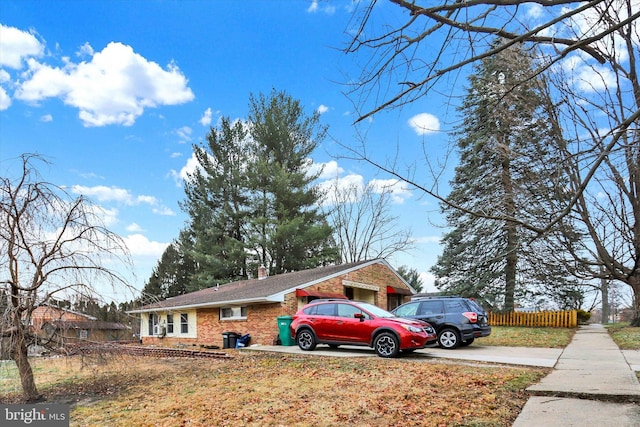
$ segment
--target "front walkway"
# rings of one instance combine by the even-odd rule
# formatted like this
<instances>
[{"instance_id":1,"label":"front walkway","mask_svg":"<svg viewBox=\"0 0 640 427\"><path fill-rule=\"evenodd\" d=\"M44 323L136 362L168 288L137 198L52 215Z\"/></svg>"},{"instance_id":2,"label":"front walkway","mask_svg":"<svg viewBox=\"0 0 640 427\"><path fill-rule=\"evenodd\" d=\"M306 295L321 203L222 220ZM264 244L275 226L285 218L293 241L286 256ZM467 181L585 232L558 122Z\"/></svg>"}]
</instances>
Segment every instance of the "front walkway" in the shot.
<instances>
[{"instance_id":1,"label":"front walkway","mask_svg":"<svg viewBox=\"0 0 640 427\"><path fill-rule=\"evenodd\" d=\"M543 426L575 426L596 425L619 426L640 426L640 383L631 366L635 362L628 361L601 324L593 324L580 327L569 345L565 348L552 372L527 390L533 394L514 424L514 427Z\"/></svg>"}]
</instances>

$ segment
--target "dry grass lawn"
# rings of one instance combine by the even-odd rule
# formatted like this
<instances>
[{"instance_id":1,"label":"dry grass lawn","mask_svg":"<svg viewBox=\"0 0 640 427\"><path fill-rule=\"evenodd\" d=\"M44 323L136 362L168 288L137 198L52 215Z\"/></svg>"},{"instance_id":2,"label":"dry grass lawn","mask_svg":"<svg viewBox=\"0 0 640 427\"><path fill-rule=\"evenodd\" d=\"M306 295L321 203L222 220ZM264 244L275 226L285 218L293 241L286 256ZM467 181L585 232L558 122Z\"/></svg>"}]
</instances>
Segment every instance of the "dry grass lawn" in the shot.
<instances>
[{"instance_id":1,"label":"dry grass lawn","mask_svg":"<svg viewBox=\"0 0 640 427\"><path fill-rule=\"evenodd\" d=\"M542 369L503 367L478 364L471 365L444 363L407 356L396 359L366 358L333 358L309 355L300 356L231 350L234 359L164 359L123 356L95 359L77 357L33 360L40 391L45 393L50 401L71 404L71 426L341 426L510 426L527 400L525 388L547 373ZM12 363L0 367L0 401L17 403L20 398L19 382Z\"/></svg>"},{"instance_id":2,"label":"dry grass lawn","mask_svg":"<svg viewBox=\"0 0 640 427\"><path fill-rule=\"evenodd\" d=\"M528 327L493 326L491 336L480 338L475 342L480 345L488 345L518 347L553 348L563 348L567 346L575 333L575 329L566 328Z\"/></svg>"}]
</instances>

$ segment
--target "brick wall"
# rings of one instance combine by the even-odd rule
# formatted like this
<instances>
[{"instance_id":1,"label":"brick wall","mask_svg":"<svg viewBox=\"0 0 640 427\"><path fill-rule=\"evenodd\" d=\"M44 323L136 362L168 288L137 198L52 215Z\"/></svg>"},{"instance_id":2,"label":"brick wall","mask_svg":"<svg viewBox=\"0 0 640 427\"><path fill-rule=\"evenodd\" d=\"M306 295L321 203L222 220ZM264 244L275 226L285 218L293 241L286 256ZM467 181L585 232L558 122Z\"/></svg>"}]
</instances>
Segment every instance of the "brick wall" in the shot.
<instances>
[{"instance_id":1,"label":"brick wall","mask_svg":"<svg viewBox=\"0 0 640 427\"><path fill-rule=\"evenodd\" d=\"M34 309L31 315L31 325L35 331L39 331L44 323L56 320L69 321L82 321L93 320L93 317L50 306L39 306Z\"/></svg>"}]
</instances>

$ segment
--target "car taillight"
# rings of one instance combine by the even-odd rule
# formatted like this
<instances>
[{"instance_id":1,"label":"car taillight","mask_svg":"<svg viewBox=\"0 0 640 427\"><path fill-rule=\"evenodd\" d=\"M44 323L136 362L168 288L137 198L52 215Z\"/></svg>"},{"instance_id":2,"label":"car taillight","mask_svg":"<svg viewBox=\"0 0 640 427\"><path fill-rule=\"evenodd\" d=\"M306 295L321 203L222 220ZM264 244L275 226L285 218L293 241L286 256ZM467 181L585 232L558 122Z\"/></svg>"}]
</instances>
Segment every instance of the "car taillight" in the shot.
<instances>
[{"instance_id":1,"label":"car taillight","mask_svg":"<svg viewBox=\"0 0 640 427\"><path fill-rule=\"evenodd\" d=\"M478 317L476 312L465 312L461 314L466 317L471 323L477 323L477 317Z\"/></svg>"}]
</instances>

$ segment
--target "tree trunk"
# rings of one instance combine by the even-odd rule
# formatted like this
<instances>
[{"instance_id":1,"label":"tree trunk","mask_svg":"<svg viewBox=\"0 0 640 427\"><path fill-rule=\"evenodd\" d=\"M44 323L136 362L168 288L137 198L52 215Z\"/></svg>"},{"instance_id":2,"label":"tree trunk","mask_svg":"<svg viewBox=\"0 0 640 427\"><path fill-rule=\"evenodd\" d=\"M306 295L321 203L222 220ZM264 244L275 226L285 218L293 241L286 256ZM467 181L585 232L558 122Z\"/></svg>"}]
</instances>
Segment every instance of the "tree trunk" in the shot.
<instances>
[{"instance_id":1,"label":"tree trunk","mask_svg":"<svg viewBox=\"0 0 640 427\"><path fill-rule=\"evenodd\" d=\"M633 326L640 327L640 277L638 277L638 273L635 275L629 278L629 284L633 290L633 303L632 307L633 311L633 316L630 324Z\"/></svg>"},{"instance_id":2,"label":"tree trunk","mask_svg":"<svg viewBox=\"0 0 640 427\"><path fill-rule=\"evenodd\" d=\"M609 297L609 282L605 279L601 279L601 284L602 306L602 316L601 323L606 324L604 323L609 323L610 312Z\"/></svg>"},{"instance_id":3,"label":"tree trunk","mask_svg":"<svg viewBox=\"0 0 640 427\"><path fill-rule=\"evenodd\" d=\"M515 305L516 273L518 256L517 251L517 225L513 222L507 221L504 227L507 240L506 244L505 269L505 287L504 310L506 312L514 311ZM515 217L515 200L513 184L511 174L511 165L509 157L509 152L507 149L504 154L504 158L502 162L502 180L504 191L504 203L505 215L511 218ZM508 139L504 137L503 146L507 147Z\"/></svg>"},{"instance_id":4,"label":"tree trunk","mask_svg":"<svg viewBox=\"0 0 640 427\"><path fill-rule=\"evenodd\" d=\"M26 403L34 403L43 400L43 396L38 392L35 382L32 369L28 357L28 350L23 330L19 328L19 330L15 337L13 352L13 357L18 369L23 391L23 397Z\"/></svg>"}]
</instances>

